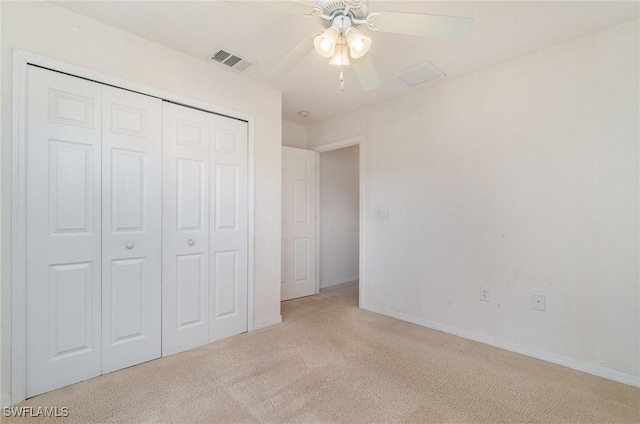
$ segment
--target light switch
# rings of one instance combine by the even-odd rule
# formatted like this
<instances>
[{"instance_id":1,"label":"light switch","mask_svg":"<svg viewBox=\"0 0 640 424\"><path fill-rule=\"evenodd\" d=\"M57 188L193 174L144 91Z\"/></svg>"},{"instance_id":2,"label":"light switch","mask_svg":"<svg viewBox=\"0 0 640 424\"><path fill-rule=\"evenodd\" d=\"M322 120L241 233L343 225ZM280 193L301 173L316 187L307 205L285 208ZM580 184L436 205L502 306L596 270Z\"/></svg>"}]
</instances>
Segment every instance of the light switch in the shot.
<instances>
[{"instance_id":1,"label":"light switch","mask_svg":"<svg viewBox=\"0 0 640 424\"><path fill-rule=\"evenodd\" d=\"M380 214L381 220L385 221L389 221L390 219L390 214L388 209L381 209Z\"/></svg>"}]
</instances>

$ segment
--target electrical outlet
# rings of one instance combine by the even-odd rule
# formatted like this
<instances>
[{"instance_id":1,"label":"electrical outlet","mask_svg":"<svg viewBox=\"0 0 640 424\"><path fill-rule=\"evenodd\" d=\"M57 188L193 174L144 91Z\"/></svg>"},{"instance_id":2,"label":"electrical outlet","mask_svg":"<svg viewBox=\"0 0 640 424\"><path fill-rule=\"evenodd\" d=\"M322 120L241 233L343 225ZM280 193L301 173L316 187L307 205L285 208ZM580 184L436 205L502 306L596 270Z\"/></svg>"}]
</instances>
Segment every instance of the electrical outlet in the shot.
<instances>
[{"instance_id":1,"label":"electrical outlet","mask_svg":"<svg viewBox=\"0 0 640 424\"><path fill-rule=\"evenodd\" d=\"M491 291L489 288L485 288L481 287L480 290L480 299L481 301L490 302L491 296Z\"/></svg>"},{"instance_id":2,"label":"electrical outlet","mask_svg":"<svg viewBox=\"0 0 640 424\"><path fill-rule=\"evenodd\" d=\"M389 221L390 219L390 214L388 209L381 209L380 214L381 220L385 221Z\"/></svg>"},{"instance_id":3,"label":"electrical outlet","mask_svg":"<svg viewBox=\"0 0 640 424\"><path fill-rule=\"evenodd\" d=\"M545 311L545 295L543 294L538 294L534 293L533 295L532 293L532 309L541 311Z\"/></svg>"}]
</instances>

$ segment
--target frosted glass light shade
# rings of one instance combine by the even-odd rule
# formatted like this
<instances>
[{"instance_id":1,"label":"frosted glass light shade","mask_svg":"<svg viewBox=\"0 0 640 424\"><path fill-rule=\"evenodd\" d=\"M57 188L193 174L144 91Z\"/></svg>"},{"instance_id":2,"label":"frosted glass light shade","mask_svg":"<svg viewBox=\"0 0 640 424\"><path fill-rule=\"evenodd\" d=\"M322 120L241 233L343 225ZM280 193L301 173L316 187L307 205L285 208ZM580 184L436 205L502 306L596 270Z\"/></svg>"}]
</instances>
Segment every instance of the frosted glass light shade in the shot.
<instances>
[{"instance_id":1,"label":"frosted glass light shade","mask_svg":"<svg viewBox=\"0 0 640 424\"><path fill-rule=\"evenodd\" d=\"M321 35L317 36L314 40L314 45L315 49L321 56L326 57L332 57L335 52L335 47L339 37L339 32L335 28L331 27L324 31Z\"/></svg>"},{"instance_id":2,"label":"frosted glass light shade","mask_svg":"<svg viewBox=\"0 0 640 424\"><path fill-rule=\"evenodd\" d=\"M366 54L369 50L371 45L371 39L363 35L356 29L352 29L347 32L346 38L350 50L350 54L352 58L359 58Z\"/></svg>"}]
</instances>

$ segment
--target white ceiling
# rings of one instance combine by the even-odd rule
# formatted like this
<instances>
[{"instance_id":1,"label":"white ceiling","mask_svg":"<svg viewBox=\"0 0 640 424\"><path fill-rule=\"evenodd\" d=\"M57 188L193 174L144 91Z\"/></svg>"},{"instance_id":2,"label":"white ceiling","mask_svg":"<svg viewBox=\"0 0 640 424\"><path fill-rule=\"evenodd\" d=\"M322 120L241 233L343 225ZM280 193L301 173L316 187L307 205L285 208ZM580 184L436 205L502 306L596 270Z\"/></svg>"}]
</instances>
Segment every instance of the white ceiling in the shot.
<instances>
[{"instance_id":1,"label":"white ceiling","mask_svg":"<svg viewBox=\"0 0 640 424\"><path fill-rule=\"evenodd\" d=\"M470 36L460 42L373 32L359 28L372 38L371 54L380 75L382 88L363 93L351 69L345 71L345 92L340 92L337 67L328 64L328 60L313 52L307 56L280 81L274 82L263 79L262 74L307 35L322 29L315 19L283 13L248 2L239 3L215 1L185 2L126 1L102 2L55 2L66 8L164 45L235 73L240 72L208 60L209 55L216 49L222 47L256 64L241 74L280 89L283 93L283 119L307 125L421 88L408 88L394 76L398 72L430 60L448 76L435 84L583 35L639 17L640 3L633 1L622 2L566 1L512 1L508 2L462 1L415 1L370 1L369 11L396 11L473 17L475 24ZM300 110L311 111L311 116L305 119L298 116Z\"/></svg>"}]
</instances>

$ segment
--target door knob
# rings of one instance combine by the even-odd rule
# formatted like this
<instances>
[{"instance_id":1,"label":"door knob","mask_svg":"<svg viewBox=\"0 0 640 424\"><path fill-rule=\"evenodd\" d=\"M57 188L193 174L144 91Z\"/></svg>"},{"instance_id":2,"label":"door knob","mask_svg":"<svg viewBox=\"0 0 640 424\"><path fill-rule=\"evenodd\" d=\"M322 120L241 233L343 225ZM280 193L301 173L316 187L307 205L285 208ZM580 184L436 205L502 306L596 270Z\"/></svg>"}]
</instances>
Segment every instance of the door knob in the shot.
<instances>
[{"instance_id":1,"label":"door knob","mask_svg":"<svg viewBox=\"0 0 640 424\"><path fill-rule=\"evenodd\" d=\"M188 243L189 246L193 246L195 243L196 242L192 239L189 239L187 243Z\"/></svg>"},{"instance_id":2,"label":"door knob","mask_svg":"<svg viewBox=\"0 0 640 424\"><path fill-rule=\"evenodd\" d=\"M131 242L127 242L126 244L126 248L128 249L132 249L134 246L135 245Z\"/></svg>"}]
</instances>

